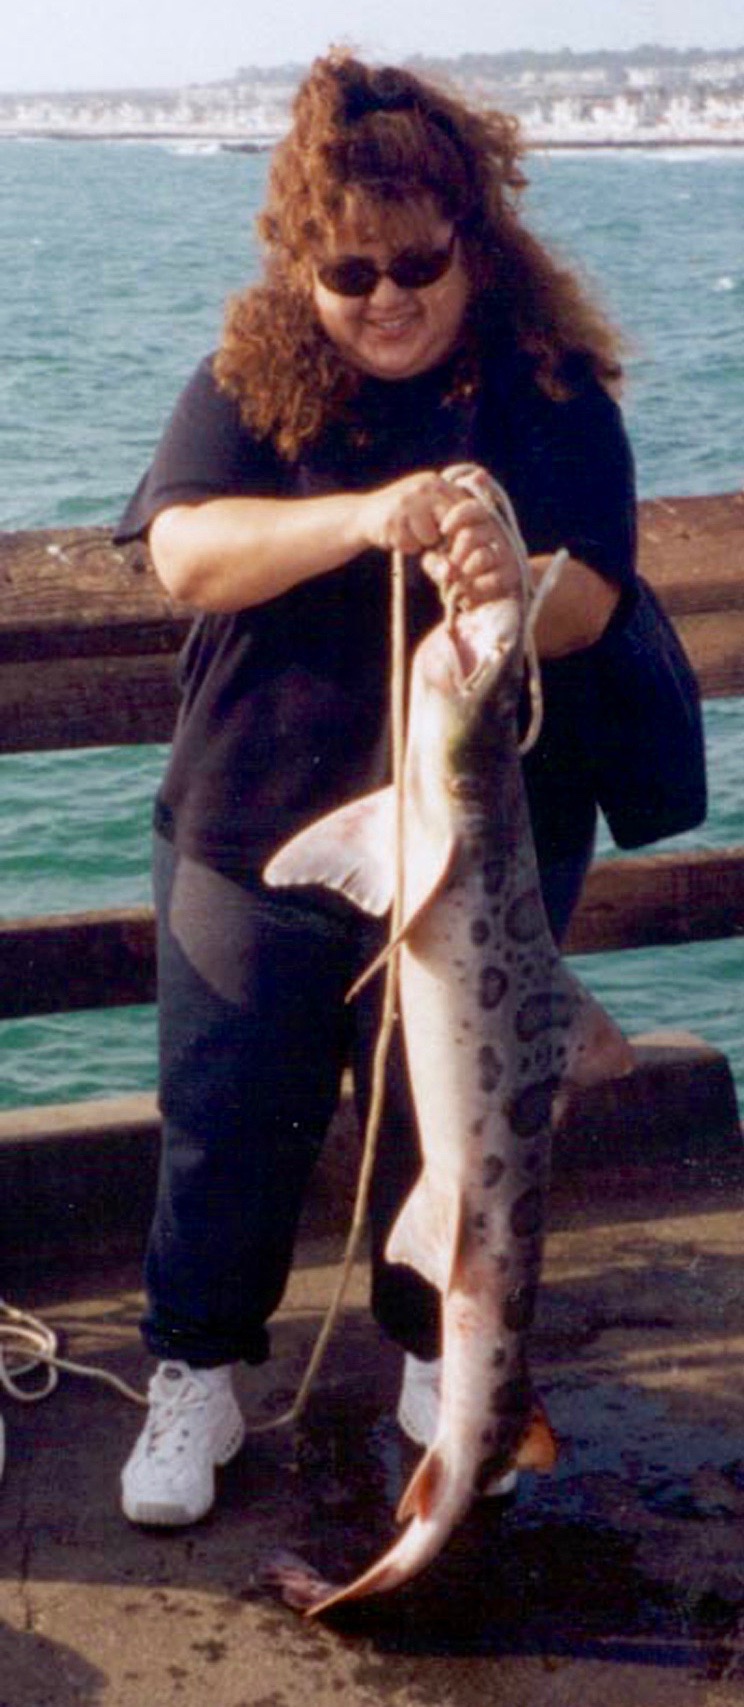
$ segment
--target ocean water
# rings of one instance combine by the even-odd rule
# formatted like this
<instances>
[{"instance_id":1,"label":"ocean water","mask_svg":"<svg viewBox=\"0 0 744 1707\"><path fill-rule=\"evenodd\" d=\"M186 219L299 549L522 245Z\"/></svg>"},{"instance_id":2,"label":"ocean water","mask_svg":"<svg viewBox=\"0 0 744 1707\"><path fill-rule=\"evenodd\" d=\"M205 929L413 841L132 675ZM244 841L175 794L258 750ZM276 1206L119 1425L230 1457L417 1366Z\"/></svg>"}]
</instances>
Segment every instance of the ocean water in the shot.
<instances>
[{"instance_id":1,"label":"ocean water","mask_svg":"<svg viewBox=\"0 0 744 1707\"><path fill-rule=\"evenodd\" d=\"M111 522L142 472L169 408L194 364L218 339L224 302L257 268L252 225L262 194L267 158L209 150L141 145L0 142L0 526L3 530ZM741 390L744 367L744 149L544 154L531 158L527 208L533 223L572 266L580 266L627 338L626 408L643 496L715 493L741 487ZM5 917L137 903L149 899L149 818L164 753L148 748L0 758L0 908ZM744 964L740 941L582 958L577 969L630 1032L677 1025L697 1032L729 1054L744 1104ZM114 1094L154 1085L154 1015L147 1009L45 1017L0 1024L0 1108ZM744 703L720 700L706 707L711 793L711 816L701 831L667 845L713 847L744 843Z\"/></svg>"}]
</instances>

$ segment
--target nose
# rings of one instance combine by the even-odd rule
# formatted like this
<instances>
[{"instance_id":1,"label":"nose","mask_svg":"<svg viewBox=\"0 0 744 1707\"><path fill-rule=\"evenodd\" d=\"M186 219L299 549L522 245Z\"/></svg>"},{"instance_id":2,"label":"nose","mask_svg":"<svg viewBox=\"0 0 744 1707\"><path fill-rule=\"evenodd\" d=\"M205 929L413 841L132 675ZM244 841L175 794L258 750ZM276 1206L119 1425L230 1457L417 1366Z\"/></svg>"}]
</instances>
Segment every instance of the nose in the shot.
<instances>
[{"instance_id":1,"label":"nose","mask_svg":"<svg viewBox=\"0 0 744 1707\"><path fill-rule=\"evenodd\" d=\"M368 300L376 306L384 306L391 303L395 303L410 296L410 292L404 287L400 286L386 273L378 277L376 284Z\"/></svg>"}]
</instances>

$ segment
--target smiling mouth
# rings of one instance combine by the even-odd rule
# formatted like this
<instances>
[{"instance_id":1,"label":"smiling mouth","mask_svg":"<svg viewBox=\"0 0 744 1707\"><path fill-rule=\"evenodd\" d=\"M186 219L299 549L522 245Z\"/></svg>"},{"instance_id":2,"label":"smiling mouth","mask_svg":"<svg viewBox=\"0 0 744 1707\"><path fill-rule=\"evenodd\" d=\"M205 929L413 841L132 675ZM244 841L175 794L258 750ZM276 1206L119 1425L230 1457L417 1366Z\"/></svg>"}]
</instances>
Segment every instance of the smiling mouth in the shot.
<instances>
[{"instance_id":1,"label":"smiling mouth","mask_svg":"<svg viewBox=\"0 0 744 1707\"><path fill-rule=\"evenodd\" d=\"M401 335L414 329L418 322L416 316L406 315L400 315L383 319L368 320L368 328L375 333L383 336L390 335Z\"/></svg>"}]
</instances>

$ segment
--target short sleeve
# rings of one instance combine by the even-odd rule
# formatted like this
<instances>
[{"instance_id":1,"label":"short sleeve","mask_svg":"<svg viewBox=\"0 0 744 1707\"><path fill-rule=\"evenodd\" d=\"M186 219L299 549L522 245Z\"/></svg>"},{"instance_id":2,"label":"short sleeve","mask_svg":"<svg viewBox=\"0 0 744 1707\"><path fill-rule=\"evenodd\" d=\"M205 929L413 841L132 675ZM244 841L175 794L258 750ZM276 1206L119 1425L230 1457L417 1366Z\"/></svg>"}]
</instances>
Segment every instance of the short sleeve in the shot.
<instances>
[{"instance_id":1,"label":"short sleeve","mask_svg":"<svg viewBox=\"0 0 744 1707\"><path fill-rule=\"evenodd\" d=\"M628 585L634 579L637 538L635 479L632 453L620 409L586 364L574 363L574 391L564 400L549 396L537 381L533 358L523 351L509 350L496 341L485 363L483 388L476 416L476 451L504 484L513 502L529 554L538 555L564 548L613 581Z\"/></svg>"},{"instance_id":2,"label":"short sleeve","mask_svg":"<svg viewBox=\"0 0 744 1707\"><path fill-rule=\"evenodd\" d=\"M237 403L216 384L211 356L200 364L183 391L166 426L150 466L130 500L114 533L118 543L144 536L157 513L171 505L200 502L227 495L275 494L282 486L281 462L269 442L256 440L241 419Z\"/></svg>"},{"instance_id":3,"label":"short sleeve","mask_svg":"<svg viewBox=\"0 0 744 1707\"><path fill-rule=\"evenodd\" d=\"M515 464L515 504L531 554L556 550L561 546L611 580L626 584L634 577L637 542L636 498L633 456L618 406L598 383L588 381L575 396L563 402L550 399L543 394L533 398L518 428Z\"/></svg>"}]
</instances>

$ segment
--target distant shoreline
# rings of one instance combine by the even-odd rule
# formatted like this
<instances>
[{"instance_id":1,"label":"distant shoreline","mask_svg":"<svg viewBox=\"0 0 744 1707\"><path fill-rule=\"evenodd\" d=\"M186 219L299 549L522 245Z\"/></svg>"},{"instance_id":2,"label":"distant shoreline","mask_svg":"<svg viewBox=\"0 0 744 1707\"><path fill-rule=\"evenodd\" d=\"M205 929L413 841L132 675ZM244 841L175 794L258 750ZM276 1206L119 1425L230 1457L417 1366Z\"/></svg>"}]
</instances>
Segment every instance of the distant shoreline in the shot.
<instances>
[{"instance_id":1,"label":"distant shoreline","mask_svg":"<svg viewBox=\"0 0 744 1707\"><path fill-rule=\"evenodd\" d=\"M0 126L0 141L32 141L130 143L181 143L216 148L222 151L251 154L270 152L281 138L281 132L271 137L248 138L194 130L117 130L62 127L5 127ZM672 136L662 135L627 138L551 136L523 139L528 152L577 150L590 152L600 150L637 151L649 149L744 149L744 131L741 136Z\"/></svg>"},{"instance_id":2,"label":"distant shoreline","mask_svg":"<svg viewBox=\"0 0 744 1707\"><path fill-rule=\"evenodd\" d=\"M226 151L253 153L270 151L280 137L248 139L208 132L176 130L93 130L58 127L0 127L0 140L129 143L136 142L153 143L182 142L186 144L202 144L206 147L216 147Z\"/></svg>"}]
</instances>

